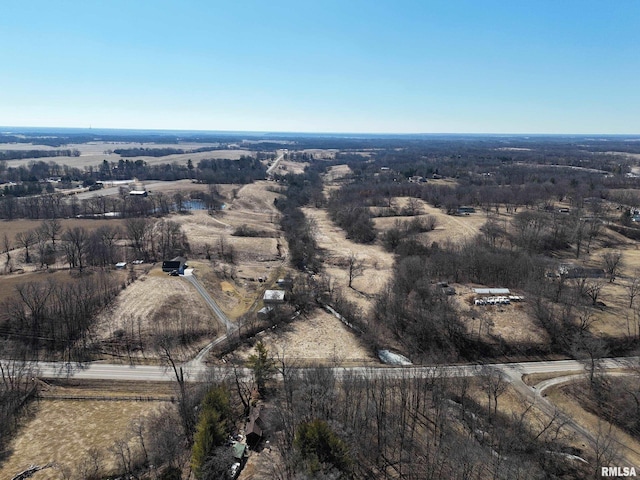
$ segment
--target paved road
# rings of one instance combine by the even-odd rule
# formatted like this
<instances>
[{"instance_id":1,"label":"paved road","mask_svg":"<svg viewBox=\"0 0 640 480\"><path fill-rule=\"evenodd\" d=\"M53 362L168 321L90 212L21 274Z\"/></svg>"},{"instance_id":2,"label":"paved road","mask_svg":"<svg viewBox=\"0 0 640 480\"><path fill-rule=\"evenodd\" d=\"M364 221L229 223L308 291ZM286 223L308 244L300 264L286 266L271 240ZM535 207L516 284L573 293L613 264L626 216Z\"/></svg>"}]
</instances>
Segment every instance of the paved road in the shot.
<instances>
[{"instance_id":1,"label":"paved road","mask_svg":"<svg viewBox=\"0 0 640 480\"><path fill-rule=\"evenodd\" d=\"M483 369L489 368L501 370L511 381L520 380L521 374L565 372L584 372L583 364L570 360L557 361L529 362L506 364L467 365L388 367L331 367L338 378L348 375L356 375L371 378L398 378L438 376L442 377L475 376L481 374ZM138 366L92 362L82 364L59 362L33 362L28 364L36 370L36 376L44 378L61 378L70 377L81 379L150 381L174 381L173 373L164 366ZM232 372L232 367L208 367L204 365L187 362L182 366L189 381L196 381L203 375L211 374L223 376ZM621 368L628 365L630 361L638 363L640 357L609 358L603 361L603 369ZM240 369L246 375L250 374L249 369ZM1 364L7 360L0 360Z\"/></svg>"},{"instance_id":2,"label":"paved road","mask_svg":"<svg viewBox=\"0 0 640 480\"><path fill-rule=\"evenodd\" d=\"M184 275L184 278L193 284L197 291L198 291L205 301L213 311L217 319L226 330L227 334L233 333L238 330L237 325L232 322L224 313L205 289L200 283L194 275L190 274L188 275Z\"/></svg>"},{"instance_id":3,"label":"paved road","mask_svg":"<svg viewBox=\"0 0 640 480\"><path fill-rule=\"evenodd\" d=\"M266 170L267 175L271 175L278 167L280 163L283 159L284 157L284 153L281 153L270 167Z\"/></svg>"}]
</instances>

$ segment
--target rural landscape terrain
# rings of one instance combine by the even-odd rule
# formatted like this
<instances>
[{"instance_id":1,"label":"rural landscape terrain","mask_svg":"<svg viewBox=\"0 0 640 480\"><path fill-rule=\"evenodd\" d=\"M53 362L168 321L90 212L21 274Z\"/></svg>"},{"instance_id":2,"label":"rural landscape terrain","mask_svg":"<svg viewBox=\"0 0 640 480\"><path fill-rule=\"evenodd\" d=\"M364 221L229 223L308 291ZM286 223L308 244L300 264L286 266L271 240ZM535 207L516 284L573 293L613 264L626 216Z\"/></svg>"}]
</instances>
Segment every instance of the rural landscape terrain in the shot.
<instances>
[{"instance_id":1,"label":"rural landscape terrain","mask_svg":"<svg viewBox=\"0 0 640 480\"><path fill-rule=\"evenodd\" d=\"M602 479L602 467L640 468L640 137L634 136L299 135L145 131L13 129L0 133L0 479L409 479Z\"/></svg>"}]
</instances>

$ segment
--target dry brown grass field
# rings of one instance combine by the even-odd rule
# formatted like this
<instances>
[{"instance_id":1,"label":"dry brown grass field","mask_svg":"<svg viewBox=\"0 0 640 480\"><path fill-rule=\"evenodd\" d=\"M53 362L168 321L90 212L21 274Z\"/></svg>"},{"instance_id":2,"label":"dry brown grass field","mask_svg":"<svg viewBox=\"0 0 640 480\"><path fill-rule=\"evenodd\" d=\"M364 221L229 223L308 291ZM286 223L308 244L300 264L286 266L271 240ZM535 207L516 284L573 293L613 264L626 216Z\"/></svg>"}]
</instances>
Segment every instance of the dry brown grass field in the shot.
<instances>
[{"instance_id":1,"label":"dry brown grass field","mask_svg":"<svg viewBox=\"0 0 640 480\"><path fill-rule=\"evenodd\" d=\"M6 233L12 243L15 247L15 234L38 228L42 224L42 220L36 220L19 219L15 220L4 220L0 221L0 237ZM95 230L101 226L106 225L123 228L124 222L119 219L83 219L71 218L69 219L59 219L64 231L69 228L82 227L89 231Z\"/></svg>"},{"instance_id":2,"label":"dry brown grass field","mask_svg":"<svg viewBox=\"0 0 640 480\"><path fill-rule=\"evenodd\" d=\"M88 458L90 449L96 449L100 452L101 462L106 473L116 473L116 457L110 450L116 441L127 440L133 447L135 443L133 433L130 429L131 422L162 407L166 402L128 401L124 400L108 401L94 400L45 400L36 403L30 416L10 443L9 448L12 453L7 460L0 465L0 478L8 479L32 465L44 465L51 462L58 466L38 472L31 477L35 480L61 480L65 478L62 471L65 467L72 469ZM82 478L77 475L71 478Z\"/></svg>"},{"instance_id":3,"label":"dry brown grass field","mask_svg":"<svg viewBox=\"0 0 640 480\"><path fill-rule=\"evenodd\" d=\"M340 365L344 366L380 363L361 343L353 332L334 316L321 310L317 310L306 316L301 316L288 324L280 325L276 328L259 335L258 339L263 342L271 354L283 357L293 365L300 364ZM243 346L234 353L238 356L245 359L254 352L253 347Z\"/></svg>"},{"instance_id":4,"label":"dry brown grass field","mask_svg":"<svg viewBox=\"0 0 640 480\"><path fill-rule=\"evenodd\" d=\"M10 160L7 163L9 167L25 166L34 161L54 162L60 165L67 165L73 168L81 168L100 165L104 160L117 163L121 159L142 160L151 165L170 163L186 164L190 158L194 164L203 159L237 159L243 156L251 156L256 153L244 149L216 150L208 152L177 154L160 157L145 156L137 157L120 156L114 153L108 154L104 152L110 150L136 148L174 148L186 150L211 146L211 144L198 144L194 143L176 144L169 144L110 142L94 142L85 144L71 144L56 148L45 146L29 144L0 144L0 150L43 150L76 149L80 151L80 156L71 158L67 156Z\"/></svg>"},{"instance_id":5,"label":"dry brown grass field","mask_svg":"<svg viewBox=\"0 0 640 480\"><path fill-rule=\"evenodd\" d=\"M119 294L112 304L99 315L91 332L92 339L98 342L113 341L117 332L129 332L134 338L140 336L148 342L152 340L154 335L166 328L179 331L181 322L209 331L214 338L219 328L218 321L191 283L182 278L169 276L157 265L147 274L140 277ZM144 350L133 352L133 357L156 358L157 354L148 343ZM182 360L186 360L195 353L198 345L194 345L192 349L178 351L176 357Z\"/></svg>"},{"instance_id":6,"label":"dry brown grass field","mask_svg":"<svg viewBox=\"0 0 640 480\"><path fill-rule=\"evenodd\" d=\"M325 183L329 184L352 174L351 168L347 165L337 165L329 168L325 176Z\"/></svg>"},{"instance_id":7,"label":"dry brown grass field","mask_svg":"<svg viewBox=\"0 0 640 480\"><path fill-rule=\"evenodd\" d=\"M402 216L380 217L374 219L375 226L379 232L383 232L393 227L397 221L409 221L415 218L423 218L429 216L436 218L436 226L433 231L422 234L421 239L429 244L435 241L442 244L448 241L456 243L475 237L479 232L480 227L486 223L487 218L483 213L478 213L462 216L448 215L440 209L431 206L422 200L414 199L420 206L422 213L421 215L409 217ZM408 198L393 198L392 203L401 209L407 202Z\"/></svg>"},{"instance_id":8,"label":"dry brown grass field","mask_svg":"<svg viewBox=\"0 0 640 480\"><path fill-rule=\"evenodd\" d=\"M309 163L305 162L292 161L288 160L282 160L277 167L273 173L278 175L295 174L303 174L305 167L309 165Z\"/></svg>"},{"instance_id":9,"label":"dry brown grass field","mask_svg":"<svg viewBox=\"0 0 640 480\"><path fill-rule=\"evenodd\" d=\"M279 194L269 191L276 184L264 181L242 186L225 186L219 190L226 198L226 209L212 216L203 211L195 211L187 215L177 215L170 217L181 225L189 239L194 259L190 264L194 269L194 273L204 284L223 310L232 318L236 318L248 311L255 303L269 283L258 282L259 277L270 279L271 285L280 276L285 276L286 252L286 243L282 237L279 227L279 213L272 202ZM234 236L233 233L242 225L265 233L266 237L250 237ZM221 261L217 258L221 242L228 248L233 248L235 260L231 263ZM211 251L213 261L208 261L204 258L207 244Z\"/></svg>"},{"instance_id":10,"label":"dry brown grass field","mask_svg":"<svg viewBox=\"0 0 640 480\"><path fill-rule=\"evenodd\" d=\"M325 258L323 271L334 279L336 287L341 289L346 298L358 304L364 311L368 311L370 306L370 296L379 293L391 278L394 261L393 255L385 251L381 246L376 244L366 245L356 243L346 238L345 232L331 221L326 210L307 207L302 209L308 219L312 220L315 226L315 237L319 247L325 251ZM353 254L364 263L363 275L353 280L353 289L348 288L348 257Z\"/></svg>"},{"instance_id":11,"label":"dry brown grass field","mask_svg":"<svg viewBox=\"0 0 640 480\"><path fill-rule=\"evenodd\" d=\"M594 437L598 435L598 430L603 435L607 436L611 435L618 440L618 449L621 456L631 465L640 465L640 441L624 432L624 431L600 419L595 415L587 411L580 406L578 401L569 393L569 389L567 385L558 387L552 387L543 394L565 414L591 433ZM575 438L573 444L577 448L588 448L588 445L583 438Z\"/></svg>"},{"instance_id":12,"label":"dry brown grass field","mask_svg":"<svg viewBox=\"0 0 640 480\"><path fill-rule=\"evenodd\" d=\"M508 344L519 344L546 345L549 341L547 333L538 325L530 311L527 302L513 303L506 305L494 305L474 306L473 301L476 297L472 288L481 288L481 285L465 285L451 284L456 290L456 295L452 297L459 312L465 313L459 317L463 322L468 333L473 337L490 344L502 341ZM512 292L516 294L521 292Z\"/></svg>"}]
</instances>

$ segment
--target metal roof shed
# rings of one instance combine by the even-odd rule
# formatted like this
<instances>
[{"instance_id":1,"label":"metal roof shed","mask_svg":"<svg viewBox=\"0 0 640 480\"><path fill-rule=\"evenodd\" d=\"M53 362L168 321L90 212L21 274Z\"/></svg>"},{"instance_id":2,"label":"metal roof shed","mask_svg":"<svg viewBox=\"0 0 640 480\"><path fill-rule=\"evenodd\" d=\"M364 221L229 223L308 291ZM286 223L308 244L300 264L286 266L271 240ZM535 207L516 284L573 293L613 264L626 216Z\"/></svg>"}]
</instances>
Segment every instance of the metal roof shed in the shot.
<instances>
[{"instance_id":1,"label":"metal roof shed","mask_svg":"<svg viewBox=\"0 0 640 480\"><path fill-rule=\"evenodd\" d=\"M266 304L279 304L284 303L285 299L285 290L266 290L263 297L263 302Z\"/></svg>"},{"instance_id":2,"label":"metal roof shed","mask_svg":"<svg viewBox=\"0 0 640 480\"><path fill-rule=\"evenodd\" d=\"M510 290L506 288L474 288L474 293L480 295L508 295L510 294Z\"/></svg>"}]
</instances>

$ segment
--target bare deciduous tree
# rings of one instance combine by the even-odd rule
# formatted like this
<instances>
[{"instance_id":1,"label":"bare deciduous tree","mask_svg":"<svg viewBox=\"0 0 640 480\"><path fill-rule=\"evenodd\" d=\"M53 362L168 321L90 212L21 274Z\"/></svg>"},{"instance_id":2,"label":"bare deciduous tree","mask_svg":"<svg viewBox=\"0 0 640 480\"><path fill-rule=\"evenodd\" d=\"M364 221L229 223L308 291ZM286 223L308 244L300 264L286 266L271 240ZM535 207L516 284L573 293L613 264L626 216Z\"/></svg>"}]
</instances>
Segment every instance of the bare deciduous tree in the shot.
<instances>
[{"instance_id":1,"label":"bare deciduous tree","mask_svg":"<svg viewBox=\"0 0 640 480\"><path fill-rule=\"evenodd\" d=\"M29 253L29 249L34 243L36 239L35 231L29 230L30 231L21 232L17 233L15 237L16 243L25 249L25 263L31 263L31 258Z\"/></svg>"},{"instance_id":2,"label":"bare deciduous tree","mask_svg":"<svg viewBox=\"0 0 640 480\"><path fill-rule=\"evenodd\" d=\"M484 367L481 372L483 380L482 387L487 396L488 404L488 410L491 412L493 404L493 416L497 415L498 403L498 399L506 390L508 385L508 381L502 372L494 368Z\"/></svg>"},{"instance_id":3,"label":"bare deciduous tree","mask_svg":"<svg viewBox=\"0 0 640 480\"><path fill-rule=\"evenodd\" d=\"M621 268L623 264L623 257L621 252L605 252L602 257L604 263L604 267L607 274L609 278L609 282L613 283Z\"/></svg>"},{"instance_id":4,"label":"bare deciduous tree","mask_svg":"<svg viewBox=\"0 0 640 480\"><path fill-rule=\"evenodd\" d=\"M602 281L596 279L592 279L584 282L584 294L591 299L592 303L594 306L597 304L598 298L604 285L603 285Z\"/></svg>"},{"instance_id":5,"label":"bare deciduous tree","mask_svg":"<svg viewBox=\"0 0 640 480\"><path fill-rule=\"evenodd\" d=\"M589 442L594 456L594 479L602 478L602 467L607 466L619 465L621 456L619 446L619 440L613 431L613 425L602 421L598 425L597 433L594 439Z\"/></svg>"},{"instance_id":6,"label":"bare deciduous tree","mask_svg":"<svg viewBox=\"0 0 640 480\"><path fill-rule=\"evenodd\" d=\"M580 360L585 364L585 368L589 375L590 386L593 387L596 385L596 381L599 377L602 359L609 353L606 343L601 339L583 331L575 334L572 340L570 348L573 355L576 359Z\"/></svg>"},{"instance_id":7,"label":"bare deciduous tree","mask_svg":"<svg viewBox=\"0 0 640 480\"><path fill-rule=\"evenodd\" d=\"M72 227L74 228L67 229L62 236L62 240L65 242L64 249L70 268L78 267L81 272L86 264L86 256L88 245L89 235L86 229L79 227Z\"/></svg>"},{"instance_id":8,"label":"bare deciduous tree","mask_svg":"<svg viewBox=\"0 0 640 480\"><path fill-rule=\"evenodd\" d=\"M640 276L638 272L639 271L635 271L634 275L629 284L624 287L627 289L629 300L629 308L633 308L633 304L636 297L640 292Z\"/></svg>"},{"instance_id":9,"label":"bare deciduous tree","mask_svg":"<svg viewBox=\"0 0 640 480\"><path fill-rule=\"evenodd\" d=\"M351 251L348 258L348 287L352 289L352 282L357 278L363 275L364 271L364 261Z\"/></svg>"}]
</instances>

